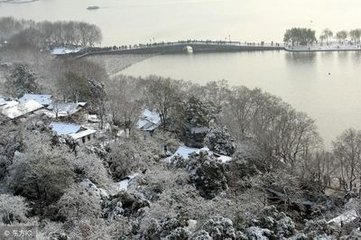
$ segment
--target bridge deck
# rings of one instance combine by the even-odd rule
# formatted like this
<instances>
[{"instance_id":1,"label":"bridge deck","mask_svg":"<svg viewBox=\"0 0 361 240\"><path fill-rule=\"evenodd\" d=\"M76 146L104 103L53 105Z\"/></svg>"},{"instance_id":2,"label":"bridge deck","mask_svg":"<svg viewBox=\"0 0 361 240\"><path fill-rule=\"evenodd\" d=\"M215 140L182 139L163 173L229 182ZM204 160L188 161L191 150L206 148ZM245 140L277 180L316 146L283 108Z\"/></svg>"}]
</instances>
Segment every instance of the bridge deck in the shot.
<instances>
[{"instance_id":1,"label":"bridge deck","mask_svg":"<svg viewBox=\"0 0 361 240\"><path fill-rule=\"evenodd\" d=\"M178 41L180 42L158 43L156 44L138 45L132 47L112 48L90 48L83 51L76 53L68 54L65 56L85 57L83 56L94 55L117 54L170 54L183 53L191 50L191 52L196 53L226 52L256 51L277 50L284 50L284 47L277 44L273 45L269 44L248 44L237 42L196 41Z\"/></svg>"}]
</instances>

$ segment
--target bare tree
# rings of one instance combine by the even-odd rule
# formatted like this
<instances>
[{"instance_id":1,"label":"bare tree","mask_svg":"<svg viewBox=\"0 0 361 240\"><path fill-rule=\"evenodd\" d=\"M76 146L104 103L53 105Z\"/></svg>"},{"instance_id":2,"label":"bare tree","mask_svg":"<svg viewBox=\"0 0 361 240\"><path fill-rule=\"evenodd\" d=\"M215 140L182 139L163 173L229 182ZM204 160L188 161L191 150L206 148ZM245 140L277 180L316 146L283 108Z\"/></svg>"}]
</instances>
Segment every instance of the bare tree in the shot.
<instances>
[{"instance_id":1,"label":"bare tree","mask_svg":"<svg viewBox=\"0 0 361 240\"><path fill-rule=\"evenodd\" d=\"M16 18L10 17L3 17L1 18L0 19L0 39L8 39L13 35L19 32L24 29L25 26L24 25L21 21L14 19Z\"/></svg>"},{"instance_id":2,"label":"bare tree","mask_svg":"<svg viewBox=\"0 0 361 240\"><path fill-rule=\"evenodd\" d=\"M292 171L296 169L297 161L301 159L307 159L311 150L319 145L320 139L318 134L313 120L309 118L306 114L297 112L292 109L285 109L285 110L280 118L276 128L276 131L278 136L276 144L276 153L285 163L290 165Z\"/></svg>"},{"instance_id":3,"label":"bare tree","mask_svg":"<svg viewBox=\"0 0 361 240\"><path fill-rule=\"evenodd\" d=\"M164 78L152 75L154 76L150 76L146 79L147 85L147 91L146 89L147 94L148 102L159 112L163 126L165 127L165 124L172 111L174 111L181 100L181 94L180 88L181 82L169 79L170 78Z\"/></svg>"},{"instance_id":4,"label":"bare tree","mask_svg":"<svg viewBox=\"0 0 361 240\"><path fill-rule=\"evenodd\" d=\"M99 28L97 26L93 25L83 22L79 22L76 26L77 30L79 34L80 40L80 44L83 48L84 47L88 46L93 47L95 43L100 43L102 38L101 32Z\"/></svg>"},{"instance_id":5,"label":"bare tree","mask_svg":"<svg viewBox=\"0 0 361 240\"><path fill-rule=\"evenodd\" d=\"M340 178L342 182L345 191L351 191L354 189L354 185L356 181L360 176L361 151L361 132L354 129L347 129L339 136L333 144L333 151L335 156L338 163L338 167L340 172Z\"/></svg>"},{"instance_id":6,"label":"bare tree","mask_svg":"<svg viewBox=\"0 0 361 240\"><path fill-rule=\"evenodd\" d=\"M114 78L106 83L106 91L108 100L107 103L107 107L112 119L112 123L116 125L121 126L130 131L133 127L140 114L143 103L142 99L143 97L142 93L143 93L142 89L139 86L139 82L134 78L121 75Z\"/></svg>"},{"instance_id":7,"label":"bare tree","mask_svg":"<svg viewBox=\"0 0 361 240\"><path fill-rule=\"evenodd\" d=\"M201 100L203 96L203 101L211 102L220 110L227 100L227 97L230 93L230 91L228 83L226 80L219 80L221 81L216 81L208 82L205 87L201 88L202 92L199 92L199 96ZM193 87L194 86L190 87L193 88Z\"/></svg>"},{"instance_id":8,"label":"bare tree","mask_svg":"<svg viewBox=\"0 0 361 240\"><path fill-rule=\"evenodd\" d=\"M313 146L317 146L320 140L313 120L309 118L306 114L297 112L287 104L283 102L278 98L267 93L263 93L260 89L251 90L245 87L240 87L232 90L228 97L228 101L223 110L223 120L236 137L240 140L244 140L251 141L258 148L266 163L272 166L272 160L286 164L291 169L295 169L296 164L300 159L305 158Z\"/></svg>"},{"instance_id":9,"label":"bare tree","mask_svg":"<svg viewBox=\"0 0 361 240\"><path fill-rule=\"evenodd\" d=\"M100 123L102 128L105 118L105 107L106 95L104 87L104 82L107 82L108 76L104 69L97 64L86 60L60 60L53 63L54 74L56 77L56 87L58 94L64 98L64 100L75 101L84 101L89 103L91 111L98 114L101 121Z\"/></svg>"},{"instance_id":10,"label":"bare tree","mask_svg":"<svg viewBox=\"0 0 361 240\"><path fill-rule=\"evenodd\" d=\"M351 30L349 33L350 38L354 41L354 44L356 44L360 42L361 33L361 29L353 29L355 30Z\"/></svg>"},{"instance_id":11,"label":"bare tree","mask_svg":"<svg viewBox=\"0 0 361 240\"><path fill-rule=\"evenodd\" d=\"M333 32L328 28L327 28L323 31L323 34L325 37L328 45L330 39L333 37Z\"/></svg>"},{"instance_id":12,"label":"bare tree","mask_svg":"<svg viewBox=\"0 0 361 240\"><path fill-rule=\"evenodd\" d=\"M331 152L320 149L320 150L313 153L307 160L308 161L303 161L301 169L299 173L301 181L305 185L309 188L313 188L314 189L323 191L327 188L336 187L332 183L332 179L339 176L338 171L337 163L334 154Z\"/></svg>"},{"instance_id":13,"label":"bare tree","mask_svg":"<svg viewBox=\"0 0 361 240\"><path fill-rule=\"evenodd\" d=\"M0 18L0 40L2 39L6 40L11 39L10 43L25 43L33 45L40 48L45 48L57 46L76 46L80 44L83 47L92 47L96 44L101 43L102 35L100 28L96 25L83 22L67 21L58 21L54 22L44 21L36 23L30 20L17 20L11 17Z\"/></svg>"},{"instance_id":14,"label":"bare tree","mask_svg":"<svg viewBox=\"0 0 361 240\"><path fill-rule=\"evenodd\" d=\"M239 140L248 138L250 135L251 127L250 129L251 122L257 108L257 101L255 101L255 97L260 93L260 89L251 90L245 87L236 87L230 93L227 97L228 102L224 106L223 113L224 119L227 123L230 129L232 129L236 136Z\"/></svg>"},{"instance_id":15,"label":"bare tree","mask_svg":"<svg viewBox=\"0 0 361 240\"><path fill-rule=\"evenodd\" d=\"M63 23L64 43L65 42L66 45L75 45L75 46L79 45L79 33L80 32L76 31L76 25L77 23L73 21L71 21Z\"/></svg>"},{"instance_id":16,"label":"bare tree","mask_svg":"<svg viewBox=\"0 0 361 240\"><path fill-rule=\"evenodd\" d=\"M347 31L343 30L341 31L340 31L336 33L336 38L340 41L338 42L342 42L345 41L348 35Z\"/></svg>"}]
</instances>

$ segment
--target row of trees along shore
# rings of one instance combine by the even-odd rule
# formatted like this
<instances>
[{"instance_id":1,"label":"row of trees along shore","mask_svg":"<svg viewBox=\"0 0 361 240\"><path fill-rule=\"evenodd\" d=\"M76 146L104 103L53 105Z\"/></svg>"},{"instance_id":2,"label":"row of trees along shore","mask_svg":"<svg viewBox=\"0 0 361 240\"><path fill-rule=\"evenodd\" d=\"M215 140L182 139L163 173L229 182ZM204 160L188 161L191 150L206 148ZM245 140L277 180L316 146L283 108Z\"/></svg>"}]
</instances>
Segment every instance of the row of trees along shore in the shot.
<instances>
[{"instance_id":1,"label":"row of trees along shore","mask_svg":"<svg viewBox=\"0 0 361 240\"><path fill-rule=\"evenodd\" d=\"M351 43L356 44L360 44L361 34L361 29L354 29L349 31L343 30L339 31L335 33L328 28L322 31L322 33L319 37L319 41L317 40L315 31L311 29L307 28L294 28L286 30L284 37L284 42L293 45L301 45L303 46L315 43L323 44L325 42L328 44L336 40L339 43L345 43L349 37Z\"/></svg>"},{"instance_id":2,"label":"row of trees along shore","mask_svg":"<svg viewBox=\"0 0 361 240\"><path fill-rule=\"evenodd\" d=\"M50 46L71 46L92 47L96 44L100 44L102 39L102 34L100 29L98 26L84 22L70 21L59 21L53 22L45 21L37 22L30 20L18 20L12 17L2 17L0 20L0 40L19 45L20 44L30 44L42 48L46 48Z\"/></svg>"}]
</instances>

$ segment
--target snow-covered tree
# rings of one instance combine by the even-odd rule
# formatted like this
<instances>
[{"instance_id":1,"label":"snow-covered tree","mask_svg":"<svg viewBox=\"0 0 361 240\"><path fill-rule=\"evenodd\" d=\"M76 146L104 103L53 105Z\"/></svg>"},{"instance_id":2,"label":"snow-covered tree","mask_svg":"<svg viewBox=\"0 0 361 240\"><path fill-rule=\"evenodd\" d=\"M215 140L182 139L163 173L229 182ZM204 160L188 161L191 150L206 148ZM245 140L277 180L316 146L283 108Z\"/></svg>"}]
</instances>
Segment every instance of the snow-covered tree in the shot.
<instances>
[{"instance_id":1,"label":"snow-covered tree","mask_svg":"<svg viewBox=\"0 0 361 240\"><path fill-rule=\"evenodd\" d=\"M15 153L23 151L24 147L23 134L24 136L24 130L22 126L18 126L16 127L11 125L11 123L9 124L5 124L0 126L0 179L4 178L8 173L9 167L12 164Z\"/></svg>"},{"instance_id":2,"label":"snow-covered tree","mask_svg":"<svg viewBox=\"0 0 361 240\"><path fill-rule=\"evenodd\" d=\"M192 183L194 183L201 196L208 199L212 199L213 198L222 191L226 190L228 188L227 183L226 175L224 165L219 161L206 153L201 152L199 155L192 156L187 167L187 170L190 174L190 179Z\"/></svg>"},{"instance_id":3,"label":"snow-covered tree","mask_svg":"<svg viewBox=\"0 0 361 240\"><path fill-rule=\"evenodd\" d=\"M15 161L10 167L10 175L8 183L15 193L23 196L31 200L40 201L40 202L49 204L58 200L62 195L67 187L72 183L74 175L73 170L69 162L71 158L69 154L58 150L52 149L47 145L43 143L37 142L36 144L27 147L24 158Z\"/></svg>"},{"instance_id":4,"label":"snow-covered tree","mask_svg":"<svg viewBox=\"0 0 361 240\"><path fill-rule=\"evenodd\" d=\"M0 220L1 220L3 224L24 223L28 221L28 219L27 214L30 209L24 198L19 196L14 196L7 194L0 194Z\"/></svg>"},{"instance_id":5,"label":"snow-covered tree","mask_svg":"<svg viewBox=\"0 0 361 240\"><path fill-rule=\"evenodd\" d=\"M62 219L72 220L73 219L83 219L96 218L101 216L101 202L99 198L93 194L87 191L81 186L74 184L66 190L64 194L59 200L56 204L58 211L58 217Z\"/></svg>"},{"instance_id":6,"label":"snow-covered tree","mask_svg":"<svg viewBox=\"0 0 361 240\"><path fill-rule=\"evenodd\" d=\"M33 71L29 68L29 66L22 64L16 64L12 70L9 76L7 77L6 86L8 93L14 96L15 97L20 97L26 93L38 93L40 89L39 85L36 81L36 76Z\"/></svg>"},{"instance_id":7,"label":"snow-covered tree","mask_svg":"<svg viewBox=\"0 0 361 240\"><path fill-rule=\"evenodd\" d=\"M207 232L212 239L218 240L230 238L231 239L236 239L236 232L233 226L233 222L230 219L219 216L214 216L216 217L212 217L205 222L202 226L201 229Z\"/></svg>"},{"instance_id":8,"label":"snow-covered tree","mask_svg":"<svg viewBox=\"0 0 361 240\"><path fill-rule=\"evenodd\" d=\"M216 112L216 110L214 106L212 106L212 103L203 102L198 98L194 96L191 96L185 103L184 109L185 113L185 124L189 126L196 127L209 127L210 120L214 120Z\"/></svg>"},{"instance_id":9,"label":"snow-covered tree","mask_svg":"<svg viewBox=\"0 0 361 240\"><path fill-rule=\"evenodd\" d=\"M133 135L129 138L128 138L123 142L116 142L110 146L110 153L106 160L108 162L110 171L114 179L121 179L125 177L132 172L145 170L147 165L151 165L153 161L159 160L161 152L160 146L153 141L153 139L149 138L146 140L140 138L142 137L137 135Z\"/></svg>"},{"instance_id":10,"label":"snow-covered tree","mask_svg":"<svg viewBox=\"0 0 361 240\"><path fill-rule=\"evenodd\" d=\"M205 140L206 145L213 151L219 154L231 156L235 151L235 145L234 140L229 133L227 127L222 127L216 126L212 128L211 128L206 137Z\"/></svg>"},{"instance_id":11,"label":"snow-covered tree","mask_svg":"<svg viewBox=\"0 0 361 240\"><path fill-rule=\"evenodd\" d=\"M74 170L81 179L87 178L96 184L100 186L104 187L110 184L111 180L107 169L104 165L103 161L97 155L83 151L77 154L77 155L71 163L74 167Z\"/></svg>"}]
</instances>

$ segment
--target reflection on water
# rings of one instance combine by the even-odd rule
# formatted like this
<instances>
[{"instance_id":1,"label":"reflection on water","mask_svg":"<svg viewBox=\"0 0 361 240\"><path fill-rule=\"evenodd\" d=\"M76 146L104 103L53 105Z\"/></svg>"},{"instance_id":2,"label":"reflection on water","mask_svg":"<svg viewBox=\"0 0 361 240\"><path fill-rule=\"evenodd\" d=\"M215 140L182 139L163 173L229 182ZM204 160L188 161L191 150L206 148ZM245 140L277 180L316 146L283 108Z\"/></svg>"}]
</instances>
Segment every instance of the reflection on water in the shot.
<instances>
[{"instance_id":1,"label":"reflection on water","mask_svg":"<svg viewBox=\"0 0 361 240\"><path fill-rule=\"evenodd\" d=\"M313 64L315 61L316 56L317 58L317 53L313 52L305 53L299 53L287 52L286 54L285 52L286 63L295 64Z\"/></svg>"},{"instance_id":2,"label":"reflection on water","mask_svg":"<svg viewBox=\"0 0 361 240\"><path fill-rule=\"evenodd\" d=\"M185 55L170 55L158 56L132 66L121 73L138 76L146 76L152 74L156 74L177 79L190 80L202 84L216 80L227 79L231 85L244 85L251 88L259 87L271 93L281 97L297 109L305 112L315 119L321 134L327 145L347 127L353 127L361 129L361 106L360 102L361 96L360 62L361 52L292 53L281 51L269 52L253 52Z\"/></svg>"},{"instance_id":3,"label":"reflection on water","mask_svg":"<svg viewBox=\"0 0 361 240\"><path fill-rule=\"evenodd\" d=\"M361 63L361 52L356 52L351 55L353 59L353 63L356 65L358 66L356 67L360 67L359 63L360 65Z\"/></svg>"},{"instance_id":4,"label":"reflection on water","mask_svg":"<svg viewBox=\"0 0 361 240\"><path fill-rule=\"evenodd\" d=\"M348 51L340 51L342 52L337 52L337 54L336 54L339 59L345 59L349 58L350 54L350 52ZM354 52L352 55L356 55L358 52Z\"/></svg>"}]
</instances>

